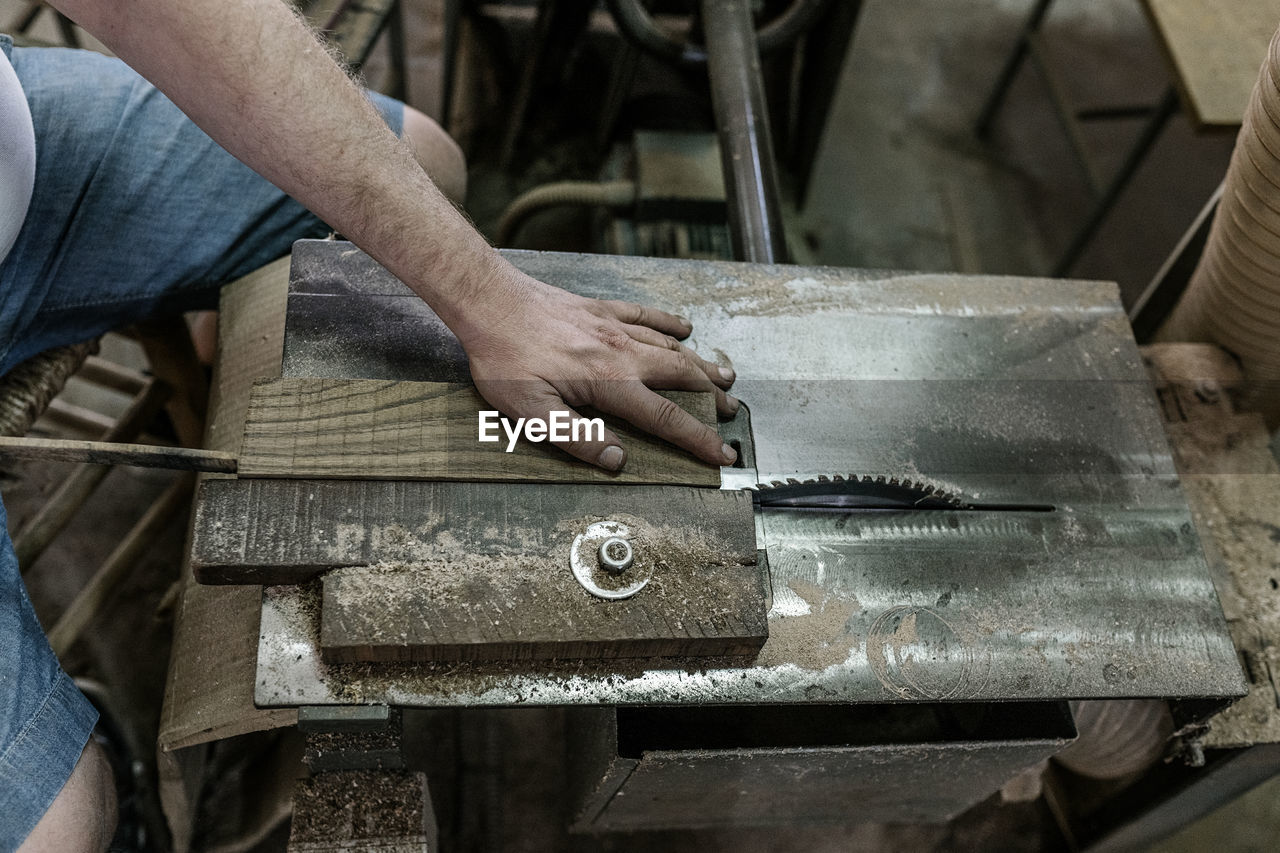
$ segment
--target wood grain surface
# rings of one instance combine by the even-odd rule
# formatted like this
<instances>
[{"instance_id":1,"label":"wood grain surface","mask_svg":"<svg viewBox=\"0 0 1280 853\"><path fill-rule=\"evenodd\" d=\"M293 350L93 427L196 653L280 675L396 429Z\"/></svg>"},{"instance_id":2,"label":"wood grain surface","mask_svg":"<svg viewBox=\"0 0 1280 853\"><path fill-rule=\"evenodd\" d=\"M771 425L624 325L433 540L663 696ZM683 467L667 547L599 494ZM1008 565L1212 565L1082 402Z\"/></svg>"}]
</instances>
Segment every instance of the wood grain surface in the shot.
<instances>
[{"instance_id":1,"label":"wood grain surface","mask_svg":"<svg viewBox=\"0 0 1280 853\"><path fill-rule=\"evenodd\" d=\"M491 409L470 384L315 378L289 378L255 384L249 406L239 467L241 477L574 482L649 483L719 486L719 468L698 461L684 451L641 432L622 421L606 417L604 422L620 436L628 454L624 470L613 474L574 459L546 442L532 443L522 439L513 452L506 452L506 438L492 443L478 442L478 412ZM666 396L710 426L716 423L713 396L704 393L664 392Z\"/></svg>"},{"instance_id":2,"label":"wood grain surface","mask_svg":"<svg viewBox=\"0 0 1280 853\"><path fill-rule=\"evenodd\" d=\"M1143 0L1157 35L1173 67L1184 102L1196 126L1229 128L1240 125L1260 68L1267 55L1268 44L1280 21L1280 0Z\"/></svg>"},{"instance_id":3,"label":"wood grain surface","mask_svg":"<svg viewBox=\"0 0 1280 853\"><path fill-rule=\"evenodd\" d=\"M696 516L735 555L755 552L755 539L749 499L730 492L680 486L631 486L624 488L598 484L516 484L461 482L251 479L206 479L198 488L190 560L201 583L244 584L301 583L334 568L418 560L439 552L440 541L478 556L511 552L511 542L518 542L522 553L549 554L564 538L557 528L582 518L605 519L621 514L645 518L653 525L675 527Z\"/></svg>"},{"instance_id":4,"label":"wood grain surface","mask_svg":"<svg viewBox=\"0 0 1280 853\"><path fill-rule=\"evenodd\" d=\"M159 733L161 756L173 756L170 750L295 723L296 708L258 709L253 702L261 592L257 586L215 587L196 583L188 560L179 602ZM220 304L219 329L219 357L213 378L205 445L209 449L235 454L239 451L250 387L255 379L279 375L283 343L289 260L285 257L224 288ZM182 782L192 789L186 795L194 801L201 777L198 771ZM202 482L230 475L204 474Z\"/></svg>"},{"instance_id":5,"label":"wood grain surface","mask_svg":"<svg viewBox=\"0 0 1280 853\"><path fill-rule=\"evenodd\" d=\"M320 633L321 655L329 662L402 661L458 661L675 656L741 656L755 654L767 638L764 569L758 565L751 500L746 493L681 487L628 487L446 483L416 483L414 487L416 501L403 492L395 497L409 516L425 510L418 520L387 524L387 512L377 513L382 521L343 528L355 535L316 536L342 556L370 561L370 566L336 569L324 575ZM593 597L574 579L569 558L574 541L594 521L609 519L627 524L636 559L621 584L651 575L650 583L632 598L614 601Z\"/></svg>"},{"instance_id":6,"label":"wood grain surface","mask_svg":"<svg viewBox=\"0 0 1280 853\"><path fill-rule=\"evenodd\" d=\"M0 458L23 459L37 459L56 462L83 462L108 465L124 465L187 471L205 471L219 473L235 473L237 460L234 455L216 451L118 442L36 438L35 437L0 437Z\"/></svg>"}]
</instances>

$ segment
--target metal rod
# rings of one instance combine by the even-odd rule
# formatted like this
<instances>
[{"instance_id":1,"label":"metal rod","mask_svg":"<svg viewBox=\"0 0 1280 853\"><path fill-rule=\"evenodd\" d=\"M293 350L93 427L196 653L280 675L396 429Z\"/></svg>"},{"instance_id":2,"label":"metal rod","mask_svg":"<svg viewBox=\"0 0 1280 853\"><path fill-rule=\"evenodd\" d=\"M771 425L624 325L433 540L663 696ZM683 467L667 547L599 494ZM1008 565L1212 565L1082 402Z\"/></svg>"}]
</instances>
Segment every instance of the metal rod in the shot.
<instances>
[{"instance_id":1,"label":"metal rod","mask_svg":"<svg viewBox=\"0 0 1280 853\"><path fill-rule=\"evenodd\" d=\"M1140 345L1149 343L1188 286L1207 241L1225 186L1223 182L1215 191L1148 286L1129 310L1128 315L1137 341Z\"/></svg>"},{"instance_id":2,"label":"metal rod","mask_svg":"<svg viewBox=\"0 0 1280 853\"><path fill-rule=\"evenodd\" d=\"M61 35L67 47L76 48L81 48L81 40L73 22L59 11L55 10L57 24Z\"/></svg>"},{"instance_id":3,"label":"metal rod","mask_svg":"<svg viewBox=\"0 0 1280 853\"><path fill-rule=\"evenodd\" d=\"M788 258L781 214L776 166L753 22L748 0L703 0L702 7L713 105L720 142L722 167L728 199L731 235L736 259L760 263L786 263Z\"/></svg>"},{"instance_id":4,"label":"metal rod","mask_svg":"<svg viewBox=\"0 0 1280 853\"><path fill-rule=\"evenodd\" d=\"M1002 105L1007 92L1029 51L1029 37L1039 30L1042 21L1054 0L1038 0L1036 5L1024 24L1017 41L980 113L975 126L975 132L979 138L986 138L996 115Z\"/></svg>"},{"instance_id":5,"label":"metal rod","mask_svg":"<svg viewBox=\"0 0 1280 853\"><path fill-rule=\"evenodd\" d=\"M460 33L460 7L463 0L445 0L444 5L442 34L442 74L440 116L440 125L448 132L452 130L453 92L456 81L456 68Z\"/></svg>"},{"instance_id":6,"label":"metal rod","mask_svg":"<svg viewBox=\"0 0 1280 853\"><path fill-rule=\"evenodd\" d=\"M390 69L392 80L388 88L391 96L403 102L407 100L408 75L406 53L403 4L398 0L391 5L386 25L390 60Z\"/></svg>"},{"instance_id":7,"label":"metal rod","mask_svg":"<svg viewBox=\"0 0 1280 853\"><path fill-rule=\"evenodd\" d=\"M5 29L9 32L25 35L27 31L33 24L35 20L44 7L44 0L29 0L26 7L13 22Z\"/></svg>"},{"instance_id":8,"label":"metal rod","mask_svg":"<svg viewBox=\"0 0 1280 853\"><path fill-rule=\"evenodd\" d=\"M1066 90L1066 84L1058 75L1047 52L1040 33L1035 31L1026 37L1030 57L1044 79L1054 110L1066 134L1070 145L1087 179L1092 194L1097 197L1106 192L1107 182L1091 158L1083 132L1082 124L1078 121Z\"/></svg>"},{"instance_id":9,"label":"metal rod","mask_svg":"<svg viewBox=\"0 0 1280 853\"><path fill-rule=\"evenodd\" d=\"M1054 277L1063 277L1069 273L1136 172L1148 152L1158 138L1168 120L1178 111L1179 101L1175 88L1171 85L1162 97L1153 115L1126 156L1125 160L1099 200L1095 204L1088 218L1077 231L1051 272Z\"/></svg>"},{"instance_id":10,"label":"metal rod","mask_svg":"<svg viewBox=\"0 0 1280 853\"><path fill-rule=\"evenodd\" d=\"M1092 107L1077 109L1076 118L1083 122L1104 121L1149 118L1155 111L1158 105L1152 104L1128 104L1122 105Z\"/></svg>"}]
</instances>

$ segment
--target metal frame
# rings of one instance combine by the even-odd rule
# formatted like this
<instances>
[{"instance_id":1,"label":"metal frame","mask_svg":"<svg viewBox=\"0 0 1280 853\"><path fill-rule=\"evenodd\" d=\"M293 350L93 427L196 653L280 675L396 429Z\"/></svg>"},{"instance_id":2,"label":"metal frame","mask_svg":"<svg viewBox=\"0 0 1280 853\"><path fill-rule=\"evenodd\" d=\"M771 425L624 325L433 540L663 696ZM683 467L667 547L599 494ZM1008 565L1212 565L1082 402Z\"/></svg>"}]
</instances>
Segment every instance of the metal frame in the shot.
<instances>
[{"instance_id":1,"label":"metal frame","mask_svg":"<svg viewBox=\"0 0 1280 853\"><path fill-rule=\"evenodd\" d=\"M945 695L952 701L1183 696L1206 700L1180 708L1181 723L1201 719L1244 688L1233 645L1222 633L1212 651L1204 644L1221 614L1174 480L1175 472L1137 349L1120 334L1127 324L1112 285L1083 283L1065 289L1032 280L957 276L943 287L965 289L963 303L939 302L939 280L850 270L513 252L506 255L529 274L591 297L660 303L695 319L703 347L718 339L736 341L735 362L750 410L759 480L808 477L815 473L916 470L991 503L1050 502L1059 511L990 520L965 515L945 538L933 539L929 519L861 519L856 543L844 542L836 520L807 511L771 511L763 521L778 619L806 608L788 584L810 576L818 554L830 589L856 588L860 607L850 629L859 637L883 636L915 606L936 623L935 640L996 612L1012 626L1037 625L1036 634L977 634L930 662L922 693L901 682L896 664L855 654L847 666L811 671L771 658L744 680L739 668L637 668L621 675L613 665L511 668L499 676L466 668L431 672L387 666L339 686L319 665L303 589L270 588L263 599L256 699L260 706L378 702L425 707L538 704L652 704L694 697L701 704L844 702L900 702ZM344 244L308 240L295 248L283 374L451 380L466 363L423 343L438 322L417 296ZM1135 646L1126 620L1106 615L1107 604L1182 588L1177 607L1143 606L1143 617L1186 620L1189 646ZM952 535L966 542L964 594L953 596L944 580L959 571ZM1065 586L1068 577L1088 592L1042 606L1040 597ZM357 301L368 336L344 334ZM1089 646L1066 648L1040 638L1091 636ZM793 427L797 400L805 400L805 435ZM848 423L857 423L858 442L847 442ZM983 329L983 347L971 343L974 329ZM1149 587L1156 564L1163 585ZM1197 689L1183 676L1208 680Z\"/></svg>"},{"instance_id":2,"label":"metal frame","mask_svg":"<svg viewBox=\"0 0 1280 853\"><path fill-rule=\"evenodd\" d=\"M702 9L707 46L707 61L729 211L730 229L735 259L759 263L785 263L789 259L782 217L779 186L760 61L760 53L748 0L703 0Z\"/></svg>"},{"instance_id":3,"label":"metal frame","mask_svg":"<svg viewBox=\"0 0 1280 853\"><path fill-rule=\"evenodd\" d=\"M1189 285L1208 238L1217 209L1223 193L1224 185L1220 184L1144 291L1127 313L1139 345L1150 342Z\"/></svg>"},{"instance_id":4,"label":"metal frame","mask_svg":"<svg viewBox=\"0 0 1280 853\"><path fill-rule=\"evenodd\" d=\"M1046 51L1042 26L1054 0L1037 0L1024 25L975 123L975 132L980 139L987 140L1010 87L1026 60L1030 58L1044 79L1052 104L1095 197L1092 207L1049 272L1053 277L1065 277L1075 265L1159 138L1168 120L1180 110L1180 101L1175 87L1170 84L1155 105L1078 109L1070 103L1064 86ZM1146 121L1116 172L1110 178L1102 177L1089 157L1082 133L1083 124L1090 121L1124 119L1146 116Z\"/></svg>"}]
</instances>

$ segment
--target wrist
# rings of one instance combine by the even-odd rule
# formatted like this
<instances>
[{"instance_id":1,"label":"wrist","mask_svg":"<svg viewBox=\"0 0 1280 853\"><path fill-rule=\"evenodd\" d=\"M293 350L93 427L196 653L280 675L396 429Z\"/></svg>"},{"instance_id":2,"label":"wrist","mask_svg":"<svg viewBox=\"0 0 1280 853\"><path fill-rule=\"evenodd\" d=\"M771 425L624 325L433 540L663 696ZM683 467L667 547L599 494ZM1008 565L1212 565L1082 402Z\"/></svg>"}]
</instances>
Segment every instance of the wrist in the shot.
<instances>
[{"instance_id":1,"label":"wrist","mask_svg":"<svg viewBox=\"0 0 1280 853\"><path fill-rule=\"evenodd\" d=\"M451 280L436 293L429 295L417 290L466 347L520 312L521 308L530 298L535 282L512 265L495 250L488 248L488 256L466 263L453 263Z\"/></svg>"}]
</instances>

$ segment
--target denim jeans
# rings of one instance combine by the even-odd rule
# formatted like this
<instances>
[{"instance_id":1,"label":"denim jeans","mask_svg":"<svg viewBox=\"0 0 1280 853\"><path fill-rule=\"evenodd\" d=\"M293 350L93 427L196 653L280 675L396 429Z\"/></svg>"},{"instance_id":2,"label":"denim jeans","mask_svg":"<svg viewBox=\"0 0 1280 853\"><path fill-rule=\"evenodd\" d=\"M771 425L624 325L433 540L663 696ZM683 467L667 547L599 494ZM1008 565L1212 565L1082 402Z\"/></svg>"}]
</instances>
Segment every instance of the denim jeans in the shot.
<instances>
[{"instance_id":1,"label":"denim jeans","mask_svg":"<svg viewBox=\"0 0 1280 853\"><path fill-rule=\"evenodd\" d=\"M225 152L157 91L118 60L79 50L16 48L2 35L0 46L10 57L30 105L37 143L36 179L31 205L14 247L0 267L0 374L44 349L87 339L154 314L215 307L219 287L287 253L294 240L325 235L329 228L306 209ZM0 505L0 851L15 849L39 820L71 774L98 715L62 670L40 627L24 587ZM392 129L401 133L404 107L397 101L370 94Z\"/></svg>"}]
</instances>

